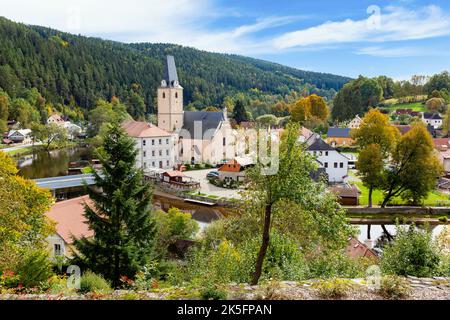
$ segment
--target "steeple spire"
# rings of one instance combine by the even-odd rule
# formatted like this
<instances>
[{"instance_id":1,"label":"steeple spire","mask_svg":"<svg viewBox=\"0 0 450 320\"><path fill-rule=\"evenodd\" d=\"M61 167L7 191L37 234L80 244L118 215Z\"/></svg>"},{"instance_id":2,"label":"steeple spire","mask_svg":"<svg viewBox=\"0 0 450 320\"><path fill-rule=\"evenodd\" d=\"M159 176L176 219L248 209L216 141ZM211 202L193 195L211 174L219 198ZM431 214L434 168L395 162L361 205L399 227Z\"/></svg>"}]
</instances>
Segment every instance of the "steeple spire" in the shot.
<instances>
[{"instance_id":1,"label":"steeple spire","mask_svg":"<svg viewBox=\"0 0 450 320\"><path fill-rule=\"evenodd\" d=\"M161 86L164 87L179 87L179 84L177 72L175 63L174 56L170 55L167 55L166 58L165 64L164 75Z\"/></svg>"}]
</instances>

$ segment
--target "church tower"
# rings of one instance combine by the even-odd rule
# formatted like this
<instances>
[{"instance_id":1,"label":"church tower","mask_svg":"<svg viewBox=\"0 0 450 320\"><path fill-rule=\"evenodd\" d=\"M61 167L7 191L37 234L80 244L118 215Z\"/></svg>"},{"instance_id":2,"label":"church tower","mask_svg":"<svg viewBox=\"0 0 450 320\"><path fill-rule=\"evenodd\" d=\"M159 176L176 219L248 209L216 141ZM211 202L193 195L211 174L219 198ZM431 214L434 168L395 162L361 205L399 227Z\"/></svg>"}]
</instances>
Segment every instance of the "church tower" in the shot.
<instances>
[{"instance_id":1,"label":"church tower","mask_svg":"<svg viewBox=\"0 0 450 320\"><path fill-rule=\"evenodd\" d=\"M158 127L170 132L181 129L183 125L183 89L179 83L176 69L174 57L169 54L166 58L164 76L160 86L157 91L158 121Z\"/></svg>"}]
</instances>

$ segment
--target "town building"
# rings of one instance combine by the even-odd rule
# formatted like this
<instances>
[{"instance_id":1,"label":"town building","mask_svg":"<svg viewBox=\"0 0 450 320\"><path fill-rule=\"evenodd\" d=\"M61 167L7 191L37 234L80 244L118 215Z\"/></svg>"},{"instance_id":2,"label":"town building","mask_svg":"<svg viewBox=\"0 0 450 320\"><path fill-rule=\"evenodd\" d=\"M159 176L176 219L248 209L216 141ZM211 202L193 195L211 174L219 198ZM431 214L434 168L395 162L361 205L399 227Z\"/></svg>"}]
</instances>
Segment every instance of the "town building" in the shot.
<instances>
[{"instance_id":1,"label":"town building","mask_svg":"<svg viewBox=\"0 0 450 320\"><path fill-rule=\"evenodd\" d=\"M230 180L238 182L245 182L245 170L250 167L254 165L254 160L250 157L235 157L234 159L230 160L221 166L218 170L219 175L219 179L223 181L230 181Z\"/></svg>"},{"instance_id":2,"label":"town building","mask_svg":"<svg viewBox=\"0 0 450 320\"><path fill-rule=\"evenodd\" d=\"M312 135L306 142L307 146L307 151L312 154L325 170L328 177L328 182L333 184L337 183L341 183L345 181L348 176L349 159L327 143L323 139L316 135Z\"/></svg>"},{"instance_id":3,"label":"town building","mask_svg":"<svg viewBox=\"0 0 450 320\"><path fill-rule=\"evenodd\" d=\"M174 135L154 125L145 122L127 121L121 125L127 134L135 140L138 153L136 162L136 166L143 169L144 171L149 170L152 168L172 169L175 165Z\"/></svg>"},{"instance_id":4,"label":"town building","mask_svg":"<svg viewBox=\"0 0 450 320\"><path fill-rule=\"evenodd\" d=\"M430 113L424 112L422 118L423 122L429 125L433 126L434 129L438 129L442 127L443 123L443 118L437 113Z\"/></svg>"},{"instance_id":5,"label":"town building","mask_svg":"<svg viewBox=\"0 0 450 320\"><path fill-rule=\"evenodd\" d=\"M342 128L332 127L328 130L326 142L332 146L335 147L348 147L353 145L354 141L350 133L351 129L349 128Z\"/></svg>"},{"instance_id":6,"label":"town building","mask_svg":"<svg viewBox=\"0 0 450 320\"><path fill-rule=\"evenodd\" d=\"M184 111L183 102L183 88L180 84L178 78L174 57L170 55L166 57L164 76L160 86L157 91L158 115L158 127L175 135L176 157L177 161L190 164L201 163L216 164L230 159L235 156L234 142L235 138L230 122L227 116L226 108L219 112Z\"/></svg>"},{"instance_id":7,"label":"town building","mask_svg":"<svg viewBox=\"0 0 450 320\"><path fill-rule=\"evenodd\" d=\"M83 237L90 238L93 236L93 231L90 229L84 216L84 204L92 205L92 203L88 195L76 198L59 202L53 205L46 215L50 220L56 223L55 225L56 233L48 237L47 240L52 258L53 257L62 256L70 258L73 254L74 250L73 246L74 238L78 239Z\"/></svg>"},{"instance_id":8,"label":"town building","mask_svg":"<svg viewBox=\"0 0 450 320\"><path fill-rule=\"evenodd\" d=\"M32 130L30 129L20 129L18 130L10 130L8 134L7 139L13 142L14 143L30 143L31 141L31 136Z\"/></svg>"},{"instance_id":9,"label":"town building","mask_svg":"<svg viewBox=\"0 0 450 320\"><path fill-rule=\"evenodd\" d=\"M65 121L61 115L54 113L47 119L47 124L51 124L52 123L63 126L65 122Z\"/></svg>"},{"instance_id":10,"label":"town building","mask_svg":"<svg viewBox=\"0 0 450 320\"><path fill-rule=\"evenodd\" d=\"M354 119L353 119L349 122L348 127L350 129L358 129L360 127L362 120L359 116L360 115L356 115Z\"/></svg>"}]
</instances>

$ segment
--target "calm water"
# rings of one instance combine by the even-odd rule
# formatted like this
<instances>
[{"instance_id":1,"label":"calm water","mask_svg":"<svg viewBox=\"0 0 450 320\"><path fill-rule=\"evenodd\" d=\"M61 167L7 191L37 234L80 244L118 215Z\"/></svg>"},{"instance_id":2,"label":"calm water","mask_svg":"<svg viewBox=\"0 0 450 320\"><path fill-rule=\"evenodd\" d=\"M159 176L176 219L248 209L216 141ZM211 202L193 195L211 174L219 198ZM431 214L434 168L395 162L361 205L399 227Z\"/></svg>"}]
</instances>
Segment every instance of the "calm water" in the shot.
<instances>
[{"instance_id":1,"label":"calm water","mask_svg":"<svg viewBox=\"0 0 450 320\"><path fill-rule=\"evenodd\" d=\"M67 175L68 163L73 161L90 160L92 159L92 149L85 147L74 147L60 150L53 150L49 152L45 151L40 151L36 152L32 155L21 157L16 160L19 170L19 174L27 178L34 179Z\"/></svg>"}]
</instances>

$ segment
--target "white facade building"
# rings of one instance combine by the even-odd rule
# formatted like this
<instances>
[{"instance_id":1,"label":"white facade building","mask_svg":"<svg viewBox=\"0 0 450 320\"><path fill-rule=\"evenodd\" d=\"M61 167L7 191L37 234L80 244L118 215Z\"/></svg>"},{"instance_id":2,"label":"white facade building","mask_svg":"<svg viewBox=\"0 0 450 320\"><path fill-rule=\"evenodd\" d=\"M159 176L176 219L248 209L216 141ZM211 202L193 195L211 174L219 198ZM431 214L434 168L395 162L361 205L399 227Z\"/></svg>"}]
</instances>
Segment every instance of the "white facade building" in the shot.
<instances>
[{"instance_id":1,"label":"white facade building","mask_svg":"<svg viewBox=\"0 0 450 320\"><path fill-rule=\"evenodd\" d=\"M356 115L354 119L349 122L348 127L348 128L353 129L358 129L360 127L362 120L359 116L360 115Z\"/></svg>"},{"instance_id":2,"label":"white facade building","mask_svg":"<svg viewBox=\"0 0 450 320\"><path fill-rule=\"evenodd\" d=\"M341 183L345 181L348 176L349 163L349 159L343 155L324 141L319 137L314 135L307 141L308 149L307 147L308 152L312 154L325 170L328 176L329 183Z\"/></svg>"},{"instance_id":3,"label":"white facade building","mask_svg":"<svg viewBox=\"0 0 450 320\"><path fill-rule=\"evenodd\" d=\"M423 113L422 119L425 124L433 126L434 129L438 129L442 127L443 123L443 118L437 113L425 113L427 112Z\"/></svg>"},{"instance_id":4,"label":"white facade building","mask_svg":"<svg viewBox=\"0 0 450 320\"><path fill-rule=\"evenodd\" d=\"M138 154L136 162L136 166L144 170L153 168L168 169L173 169L175 164L174 143L174 135L154 125L144 122L128 121L122 125L129 136L135 139Z\"/></svg>"}]
</instances>

